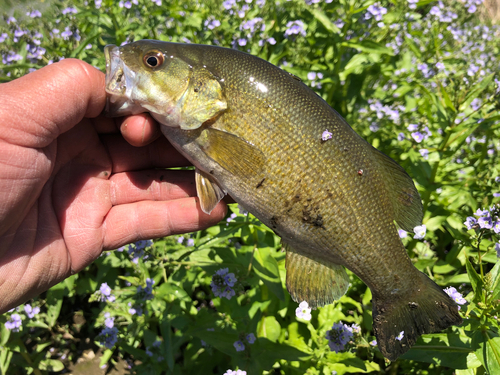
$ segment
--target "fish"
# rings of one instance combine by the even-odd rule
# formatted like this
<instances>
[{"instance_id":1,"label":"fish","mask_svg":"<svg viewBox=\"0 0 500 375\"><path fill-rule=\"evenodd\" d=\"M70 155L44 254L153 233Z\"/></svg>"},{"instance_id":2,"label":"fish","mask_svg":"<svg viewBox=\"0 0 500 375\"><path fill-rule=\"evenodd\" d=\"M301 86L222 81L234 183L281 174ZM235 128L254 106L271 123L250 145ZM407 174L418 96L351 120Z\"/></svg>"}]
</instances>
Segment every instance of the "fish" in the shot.
<instances>
[{"instance_id":1,"label":"fish","mask_svg":"<svg viewBox=\"0 0 500 375\"><path fill-rule=\"evenodd\" d=\"M391 361L408 351L421 334L437 332L462 323L457 304L432 280L414 267L398 234L398 227L410 232L422 222L422 202L412 179L395 161L370 145L325 101L297 77L256 56L232 49L215 46L143 40L120 46L105 46L107 103L105 111L110 117L148 112L160 123L162 132L172 145L195 166L196 187L201 209L208 214L226 194L270 228L281 238L286 254L286 287L295 302L305 301L313 308L331 304L345 294L349 286L348 268L371 289L373 328L380 352Z\"/></svg>"}]
</instances>

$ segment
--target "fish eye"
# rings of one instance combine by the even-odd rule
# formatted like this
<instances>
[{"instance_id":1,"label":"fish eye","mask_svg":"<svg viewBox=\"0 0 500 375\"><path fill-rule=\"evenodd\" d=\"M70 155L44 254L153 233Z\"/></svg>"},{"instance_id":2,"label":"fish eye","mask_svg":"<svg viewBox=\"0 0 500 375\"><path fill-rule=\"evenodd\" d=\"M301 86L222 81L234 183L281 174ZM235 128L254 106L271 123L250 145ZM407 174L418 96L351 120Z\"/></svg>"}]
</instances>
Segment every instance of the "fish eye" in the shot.
<instances>
[{"instance_id":1,"label":"fish eye","mask_svg":"<svg viewBox=\"0 0 500 375\"><path fill-rule=\"evenodd\" d=\"M144 55L143 61L145 64L147 66L154 69L159 67L163 64L164 60L164 56L160 51L154 50L149 52Z\"/></svg>"}]
</instances>

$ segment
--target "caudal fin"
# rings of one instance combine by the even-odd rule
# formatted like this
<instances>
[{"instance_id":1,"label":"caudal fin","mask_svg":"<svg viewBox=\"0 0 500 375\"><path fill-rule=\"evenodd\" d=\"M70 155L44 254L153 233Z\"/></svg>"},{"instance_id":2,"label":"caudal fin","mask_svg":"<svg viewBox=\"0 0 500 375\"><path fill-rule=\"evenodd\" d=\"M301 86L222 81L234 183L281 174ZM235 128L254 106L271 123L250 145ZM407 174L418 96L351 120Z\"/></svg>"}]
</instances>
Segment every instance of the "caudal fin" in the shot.
<instances>
[{"instance_id":1,"label":"caudal fin","mask_svg":"<svg viewBox=\"0 0 500 375\"><path fill-rule=\"evenodd\" d=\"M394 360L411 348L421 334L438 332L450 326L462 324L462 319L458 312L458 306L444 291L423 273L419 273L420 279L415 281L415 293L401 297L396 300L386 296L373 295L373 326L379 349L386 358Z\"/></svg>"}]
</instances>

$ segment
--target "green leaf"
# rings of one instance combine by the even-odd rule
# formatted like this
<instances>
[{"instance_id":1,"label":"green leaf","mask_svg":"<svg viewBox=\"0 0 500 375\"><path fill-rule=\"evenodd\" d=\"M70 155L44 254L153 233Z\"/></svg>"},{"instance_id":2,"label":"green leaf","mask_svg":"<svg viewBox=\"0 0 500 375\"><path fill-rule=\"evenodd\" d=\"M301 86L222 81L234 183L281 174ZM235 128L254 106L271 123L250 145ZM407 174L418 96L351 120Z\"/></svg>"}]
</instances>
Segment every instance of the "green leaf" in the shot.
<instances>
[{"instance_id":1,"label":"green leaf","mask_svg":"<svg viewBox=\"0 0 500 375\"><path fill-rule=\"evenodd\" d=\"M491 82L496 73L492 73L487 76L472 89L466 97L465 100L460 107L460 110L463 111L469 107L471 102L481 94L488 86Z\"/></svg>"},{"instance_id":2,"label":"green leaf","mask_svg":"<svg viewBox=\"0 0 500 375\"><path fill-rule=\"evenodd\" d=\"M160 327L162 336L164 340L164 352L163 354L166 359L169 370L173 370L174 366L174 360L172 346L172 332L170 323L167 317L164 317Z\"/></svg>"},{"instance_id":3,"label":"green leaf","mask_svg":"<svg viewBox=\"0 0 500 375\"><path fill-rule=\"evenodd\" d=\"M268 247L263 247L261 248L256 248L254 254L254 258L256 261L253 265L253 269L271 291L282 301L284 301L285 297L279 270L279 266L276 260L272 255L271 250L276 250Z\"/></svg>"},{"instance_id":4,"label":"green leaf","mask_svg":"<svg viewBox=\"0 0 500 375\"><path fill-rule=\"evenodd\" d=\"M61 282L53 287L47 291L46 303L47 309L47 320L50 327L54 327L59 316L62 307L63 299L68 293L66 288L64 282Z\"/></svg>"},{"instance_id":5,"label":"green leaf","mask_svg":"<svg viewBox=\"0 0 500 375\"><path fill-rule=\"evenodd\" d=\"M261 319L258 324L257 329L257 336L266 338L273 342L276 342L280 336L281 332L281 327L280 325L274 316L266 316Z\"/></svg>"},{"instance_id":6,"label":"green leaf","mask_svg":"<svg viewBox=\"0 0 500 375\"><path fill-rule=\"evenodd\" d=\"M390 48L371 40L363 40L359 42L346 41L342 43L342 47L343 46L356 49L363 52L370 53L381 54L394 55L394 52L392 48Z\"/></svg>"},{"instance_id":7,"label":"green leaf","mask_svg":"<svg viewBox=\"0 0 500 375\"><path fill-rule=\"evenodd\" d=\"M252 358L255 362L255 365L249 369L248 374L258 374L262 373L262 370L269 370L277 360L296 361L306 358L307 354L295 348L285 344L278 344L264 338L258 338L254 345L250 346Z\"/></svg>"},{"instance_id":8,"label":"green leaf","mask_svg":"<svg viewBox=\"0 0 500 375\"><path fill-rule=\"evenodd\" d=\"M500 299L500 262L497 262L495 265L487 275L486 278L488 284L486 289L493 292L491 297L490 300L496 300Z\"/></svg>"},{"instance_id":9,"label":"green leaf","mask_svg":"<svg viewBox=\"0 0 500 375\"><path fill-rule=\"evenodd\" d=\"M64 369L64 365L61 361L53 359L44 359L39 363L38 368L39 369L43 371L58 372L63 370Z\"/></svg>"},{"instance_id":10,"label":"green leaf","mask_svg":"<svg viewBox=\"0 0 500 375\"><path fill-rule=\"evenodd\" d=\"M111 349L106 349L103 354L101 358L100 359L100 365L101 367L108 363L112 356L113 352L113 350Z\"/></svg>"},{"instance_id":11,"label":"green leaf","mask_svg":"<svg viewBox=\"0 0 500 375\"><path fill-rule=\"evenodd\" d=\"M336 25L332 23L329 17L324 13L322 9L319 8L307 7L307 9L324 27L331 33L338 33L341 31L340 30Z\"/></svg>"},{"instance_id":12,"label":"green leaf","mask_svg":"<svg viewBox=\"0 0 500 375\"><path fill-rule=\"evenodd\" d=\"M468 276L475 294L474 301L479 302L483 302L484 300L484 295L483 291L484 289L484 285L483 281L474 268L470 262L468 258L466 258L466 267Z\"/></svg>"},{"instance_id":13,"label":"green leaf","mask_svg":"<svg viewBox=\"0 0 500 375\"><path fill-rule=\"evenodd\" d=\"M479 330L472 335L472 347L476 349L475 354L486 370L490 374L500 374L500 338L497 333L490 330L481 331Z\"/></svg>"},{"instance_id":14,"label":"green leaf","mask_svg":"<svg viewBox=\"0 0 500 375\"><path fill-rule=\"evenodd\" d=\"M468 368L470 363L468 356L473 350L470 345L471 338L461 333L440 333L438 334L429 334L421 336L408 352L404 354L401 358L406 359L437 364L435 365L450 367L456 369L464 369Z\"/></svg>"}]
</instances>

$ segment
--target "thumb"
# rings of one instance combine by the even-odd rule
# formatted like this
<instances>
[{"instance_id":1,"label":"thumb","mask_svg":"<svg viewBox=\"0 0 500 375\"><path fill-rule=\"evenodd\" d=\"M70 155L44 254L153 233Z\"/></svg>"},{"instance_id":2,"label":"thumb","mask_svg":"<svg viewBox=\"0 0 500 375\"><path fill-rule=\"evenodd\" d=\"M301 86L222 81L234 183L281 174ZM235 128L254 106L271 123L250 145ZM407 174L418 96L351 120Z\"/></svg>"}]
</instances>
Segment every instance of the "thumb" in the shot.
<instances>
[{"instance_id":1,"label":"thumb","mask_svg":"<svg viewBox=\"0 0 500 375\"><path fill-rule=\"evenodd\" d=\"M105 104L105 78L104 74L92 66L80 60L74 59L66 59L60 62L49 65L39 70L7 83L0 85L0 102L2 106L0 110L0 116L2 120L0 137L11 143L27 147L45 147L62 133L68 130L79 122L85 117L95 117L101 113Z\"/></svg>"}]
</instances>

